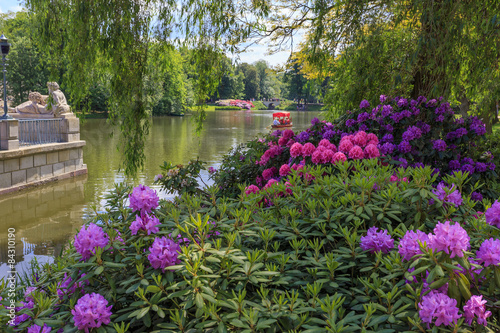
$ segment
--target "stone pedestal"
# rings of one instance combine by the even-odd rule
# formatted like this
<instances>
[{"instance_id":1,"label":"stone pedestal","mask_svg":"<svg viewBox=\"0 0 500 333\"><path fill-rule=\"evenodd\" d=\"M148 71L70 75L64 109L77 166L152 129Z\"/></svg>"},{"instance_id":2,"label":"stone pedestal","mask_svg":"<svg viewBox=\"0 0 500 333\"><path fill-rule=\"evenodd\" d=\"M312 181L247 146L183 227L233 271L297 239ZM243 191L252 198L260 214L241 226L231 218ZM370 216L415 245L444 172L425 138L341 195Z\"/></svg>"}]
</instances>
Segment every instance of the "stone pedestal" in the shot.
<instances>
[{"instance_id":1,"label":"stone pedestal","mask_svg":"<svg viewBox=\"0 0 500 333\"><path fill-rule=\"evenodd\" d=\"M67 114L62 114L60 117L64 119L64 121L62 131L62 137L63 142L70 142L79 141L80 137L79 118L78 118L72 113L65 113Z\"/></svg>"},{"instance_id":2,"label":"stone pedestal","mask_svg":"<svg viewBox=\"0 0 500 333\"><path fill-rule=\"evenodd\" d=\"M4 119L0 121L0 150L15 150L19 148L18 133L18 119Z\"/></svg>"}]
</instances>

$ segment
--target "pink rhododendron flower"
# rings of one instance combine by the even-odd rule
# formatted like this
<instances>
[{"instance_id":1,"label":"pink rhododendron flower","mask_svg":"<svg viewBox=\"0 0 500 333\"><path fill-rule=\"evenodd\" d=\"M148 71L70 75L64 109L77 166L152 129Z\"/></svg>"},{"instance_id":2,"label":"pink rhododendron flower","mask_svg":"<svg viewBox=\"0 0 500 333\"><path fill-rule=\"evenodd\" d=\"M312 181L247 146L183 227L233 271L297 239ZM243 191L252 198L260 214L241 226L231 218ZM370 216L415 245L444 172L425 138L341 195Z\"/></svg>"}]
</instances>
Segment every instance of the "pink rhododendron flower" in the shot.
<instances>
[{"instance_id":1,"label":"pink rhododendron flower","mask_svg":"<svg viewBox=\"0 0 500 333\"><path fill-rule=\"evenodd\" d=\"M329 149L323 152L321 157L322 163L333 163L333 160L335 152Z\"/></svg>"},{"instance_id":2,"label":"pink rhododendron flower","mask_svg":"<svg viewBox=\"0 0 500 333\"><path fill-rule=\"evenodd\" d=\"M303 145L297 142L293 144L290 149L290 155L295 158L302 155Z\"/></svg>"},{"instance_id":3,"label":"pink rhododendron flower","mask_svg":"<svg viewBox=\"0 0 500 333\"><path fill-rule=\"evenodd\" d=\"M379 140L377 136L373 133L368 133L367 136L368 143L366 144L372 144L377 145L379 142Z\"/></svg>"},{"instance_id":4,"label":"pink rhododendron flower","mask_svg":"<svg viewBox=\"0 0 500 333\"><path fill-rule=\"evenodd\" d=\"M375 158L376 158L380 156L380 152L376 146L377 145L369 144L365 147L364 154L365 154L365 158L370 158L368 159Z\"/></svg>"},{"instance_id":5,"label":"pink rhododendron flower","mask_svg":"<svg viewBox=\"0 0 500 333\"><path fill-rule=\"evenodd\" d=\"M430 324L436 319L435 326L446 325L446 326L456 322L461 316L458 314L457 301L444 294L437 292L432 292L422 297L422 301L419 304L419 315L423 322Z\"/></svg>"},{"instance_id":6,"label":"pink rhododendron flower","mask_svg":"<svg viewBox=\"0 0 500 333\"><path fill-rule=\"evenodd\" d=\"M278 183L278 181L274 179L270 179L267 183L263 188L263 190L265 190L273 186L273 185Z\"/></svg>"},{"instance_id":7,"label":"pink rhododendron flower","mask_svg":"<svg viewBox=\"0 0 500 333\"><path fill-rule=\"evenodd\" d=\"M387 230L383 230L379 231L377 227L374 226L367 230L367 235L361 237L360 247L364 250L368 250L372 253L379 251L381 251L384 253L388 253L394 246L394 241L388 233Z\"/></svg>"},{"instance_id":8,"label":"pink rhododendron flower","mask_svg":"<svg viewBox=\"0 0 500 333\"><path fill-rule=\"evenodd\" d=\"M344 153L340 152L338 152L333 155L333 159L332 163L335 163L339 161L347 161L347 158Z\"/></svg>"},{"instance_id":9,"label":"pink rhododendron flower","mask_svg":"<svg viewBox=\"0 0 500 333\"><path fill-rule=\"evenodd\" d=\"M320 147L324 147L328 149L329 149L330 145L331 145L330 141L326 139L322 139L319 143L318 145L318 149Z\"/></svg>"},{"instance_id":10,"label":"pink rhododendron flower","mask_svg":"<svg viewBox=\"0 0 500 333\"><path fill-rule=\"evenodd\" d=\"M368 140L366 132L362 131L358 131L360 132L357 132L352 140L354 144L360 146L360 147L364 147L367 144Z\"/></svg>"},{"instance_id":11,"label":"pink rhododendron flower","mask_svg":"<svg viewBox=\"0 0 500 333\"><path fill-rule=\"evenodd\" d=\"M87 226L83 226L79 233L74 237L74 246L77 252L81 255L83 260L87 260L89 258L94 254L97 247L104 248L108 245L109 241L109 237L102 229L102 228L93 223L92 223Z\"/></svg>"},{"instance_id":12,"label":"pink rhododendron flower","mask_svg":"<svg viewBox=\"0 0 500 333\"><path fill-rule=\"evenodd\" d=\"M157 208L159 199L155 191L144 185L140 185L134 188L131 194L129 195L130 207L136 211L151 212L151 210Z\"/></svg>"},{"instance_id":13,"label":"pink rhododendron flower","mask_svg":"<svg viewBox=\"0 0 500 333\"><path fill-rule=\"evenodd\" d=\"M429 241L428 235L423 232L419 230L415 231L409 230L401 240L398 247L399 251L397 252L402 256L403 260L410 260L414 256L418 254L422 253L420 247L419 242L423 244Z\"/></svg>"},{"instance_id":14,"label":"pink rhododendron flower","mask_svg":"<svg viewBox=\"0 0 500 333\"><path fill-rule=\"evenodd\" d=\"M329 148L327 148L323 146L318 146L315 151L315 152L317 151L322 152L328 149Z\"/></svg>"},{"instance_id":15,"label":"pink rhododendron flower","mask_svg":"<svg viewBox=\"0 0 500 333\"><path fill-rule=\"evenodd\" d=\"M429 247L434 249L437 251L443 251L448 254L450 254L450 258L454 258L455 256L462 257L464 256L463 250L464 251L468 250L469 244L470 239L467 233L458 223L451 225L449 220L444 223L439 222L434 229L434 234L429 234Z\"/></svg>"},{"instance_id":16,"label":"pink rhododendron flower","mask_svg":"<svg viewBox=\"0 0 500 333\"><path fill-rule=\"evenodd\" d=\"M499 228L500 228L500 202L496 200L493 204L485 213L486 222L491 225L493 225Z\"/></svg>"},{"instance_id":17,"label":"pink rhododendron flower","mask_svg":"<svg viewBox=\"0 0 500 333\"><path fill-rule=\"evenodd\" d=\"M354 146L349 152L349 158L354 159L363 159L364 157L364 153L361 147L359 146Z\"/></svg>"},{"instance_id":18,"label":"pink rhododendron flower","mask_svg":"<svg viewBox=\"0 0 500 333\"><path fill-rule=\"evenodd\" d=\"M171 266L175 265L181 262L178 258L178 254L179 254L181 250L179 245L172 240L165 236L155 239L152 245L149 249L150 253L148 256L148 260L149 260L153 268L157 269L161 268L163 273L165 272L165 268Z\"/></svg>"},{"instance_id":19,"label":"pink rhododendron flower","mask_svg":"<svg viewBox=\"0 0 500 333\"><path fill-rule=\"evenodd\" d=\"M99 328L102 324L106 325L110 323L111 311L112 306L107 307L108 302L102 295L95 293L90 294L86 294L78 300L73 310L71 310L75 324L79 330L85 331L87 333L94 328Z\"/></svg>"},{"instance_id":20,"label":"pink rhododendron flower","mask_svg":"<svg viewBox=\"0 0 500 333\"><path fill-rule=\"evenodd\" d=\"M492 265L496 266L496 265L500 264L500 239L489 238L491 239L484 240L476 254L478 261L483 262L485 267Z\"/></svg>"},{"instance_id":21,"label":"pink rhododendron flower","mask_svg":"<svg viewBox=\"0 0 500 333\"><path fill-rule=\"evenodd\" d=\"M341 140L338 147L338 151L344 153L344 154L348 154L350 150L354 147L353 143L349 140Z\"/></svg>"},{"instance_id":22,"label":"pink rhododendron flower","mask_svg":"<svg viewBox=\"0 0 500 333\"><path fill-rule=\"evenodd\" d=\"M267 181L267 180L271 179L274 175L275 168L273 167L274 168L265 169L262 174L263 179Z\"/></svg>"},{"instance_id":23,"label":"pink rhododendron flower","mask_svg":"<svg viewBox=\"0 0 500 333\"><path fill-rule=\"evenodd\" d=\"M302 152L302 156L306 157L307 156L312 156L312 155L316 149L314 145L311 143L306 143L303 147Z\"/></svg>"},{"instance_id":24,"label":"pink rhododendron flower","mask_svg":"<svg viewBox=\"0 0 500 333\"><path fill-rule=\"evenodd\" d=\"M322 162L322 158L323 154L322 151L317 149L312 155L311 159L312 163L317 164L321 163ZM322 148L324 148L323 146Z\"/></svg>"},{"instance_id":25,"label":"pink rhododendron flower","mask_svg":"<svg viewBox=\"0 0 500 333\"><path fill-rule=\"evenodd\" d=\"M290 172L290 168L289 165L285 164L284 164L280 167L279 174L282 178L283 177L287 176Z\"/></svg>"},{"instance_id":26,"label":"pink rhododendron flower","mask_svg":"<svg viewBox=\"0 0 500 333\"><path fill-rule=\"evenodd\" d=\"M281 137L278 141L278 144L282 146L286 145L286 143L287 143L289 139L285 137Z\"/></svg>"},{"instance_id":27,"label":"pink rhododendron flower","mask_svg":"<svg viewBox=\"0 0 500 333\"><path fill-rule=\"evenodd\" d=\"M288 139L292 138L295 134L292 129L285 129L287 130L283 131L282 137L284 137Z\"/></svg>"},{"instance_id":28,"label":"pink rhododendron flower","mask_svg":"<svg viewBox=\"0 0 500 333\"><path fill-rule=\"evenodd\" d=\"M487 301L482 299L483 295L473 295L467 302L463 309L465 314L465 321L471 326L474 318L478 318L477 319L478 324L485 326L487 326L487 318L493 314L489 311L486 311L485 305Z\"/></svg>"},{"instance_id":29,"label":"pink rhododendron flower","mask_svg":"<svg viewBox=\"0 0 500 333\"><path fill-rule=\"evenodd\" d=\"M261 190L255 185L251 185L247 187L246 186L245 193L247 195L251 193L255 193L254 194L259 192Z\"/></svg>"}]
</instances>

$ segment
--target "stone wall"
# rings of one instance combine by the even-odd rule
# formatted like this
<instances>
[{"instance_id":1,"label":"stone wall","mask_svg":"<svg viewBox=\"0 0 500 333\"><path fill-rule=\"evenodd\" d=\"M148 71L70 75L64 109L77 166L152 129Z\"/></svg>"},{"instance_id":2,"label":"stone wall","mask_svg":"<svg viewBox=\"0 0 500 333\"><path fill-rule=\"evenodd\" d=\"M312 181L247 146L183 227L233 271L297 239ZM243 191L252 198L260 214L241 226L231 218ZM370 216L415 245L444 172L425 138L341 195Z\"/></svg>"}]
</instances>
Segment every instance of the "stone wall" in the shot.
<instances>
[{"instance_id":1,"label":"stone wall","mask_svg":"<svg viewBox=\"0 0 500 333\"><path fill-rule=\"evenodd\" d=\"M61 179L72 177L78 175L87 173L87 168L83 161L83 147L86 141L72 141L74 142L56 143L26 147L14 150L0 151L0 194L7 193Z\"/></svg>"}]
</instances>

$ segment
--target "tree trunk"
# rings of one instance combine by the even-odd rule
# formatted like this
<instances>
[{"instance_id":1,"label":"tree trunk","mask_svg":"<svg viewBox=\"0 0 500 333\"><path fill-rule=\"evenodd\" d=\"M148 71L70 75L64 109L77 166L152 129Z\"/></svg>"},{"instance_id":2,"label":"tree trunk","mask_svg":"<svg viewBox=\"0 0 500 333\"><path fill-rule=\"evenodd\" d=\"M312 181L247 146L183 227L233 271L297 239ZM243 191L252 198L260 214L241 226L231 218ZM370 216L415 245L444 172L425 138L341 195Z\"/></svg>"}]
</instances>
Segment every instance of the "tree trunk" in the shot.
<instances>
[{"instance_id":1,"label":"tree trunk","mask_svg":"<svg viewBox=\"0 0 500 333\"><path fill-rule=\"evenodd\" d=\"M462 116L463 117L467 117L468 115L468 111L470 106L470 102L467 98L467 97L464 96L459 99L460 103L461 103L459 107L460 111L460 113Z\"/></svg>"}]
</instances>

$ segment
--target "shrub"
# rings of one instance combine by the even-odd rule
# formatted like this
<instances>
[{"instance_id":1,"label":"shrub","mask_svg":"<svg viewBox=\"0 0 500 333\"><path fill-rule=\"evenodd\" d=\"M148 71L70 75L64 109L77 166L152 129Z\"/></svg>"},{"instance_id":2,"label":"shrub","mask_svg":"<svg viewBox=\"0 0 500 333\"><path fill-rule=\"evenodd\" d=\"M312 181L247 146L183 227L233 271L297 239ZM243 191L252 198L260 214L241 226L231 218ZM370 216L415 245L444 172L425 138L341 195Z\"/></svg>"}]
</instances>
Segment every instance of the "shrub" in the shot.
<instances>
[{"instance_id":1,"label":"shrub","mask_svg":"<svg viewBox=\"0 0 500 333\"><path fill-rule=\"evenodd\" d=\"M404 167L411 166L428 165L433 167L440 175L449 174L457 170L470 173L470 185L480 181L483 185L480 191L484 195L490 198L496 198L499 194L492 185L498 182L498 176L495 171L495 164L491 158L473 160L480 141L486 132L485 126L477 117L457 118L449 103L433 99L428 101L423 95L416 100L411 100L397 97L392 99L382 95L379 104L371 109L369 101L362 101L358 110L350 111L335 121L335 129L343 133L350 133L361 130L369 130L378 135L380 140L379 147L382 153L387 156L390 163L398 164Z\"/></svg>"},{"instance_id":2,"label":"shrub","mask_svg":"<svg viewBox=\"0 0 500 333\"><path fill-rule=\"evenodd\" d=\"M500 274L497 242L500 230L482 216L475 219L475 202L465 195L458 208L439 199L432 186L436 177L430 168L395 169L392 165L381 166L375 158L327 165L312 165L288 174L288 185L278 183L246 195L243 186L237 199L215 196L216 189L204 189L209 198L184 193L172 202L160 201L160 206L155 207L156 198L148 188L135 189L131 197L135 211L126 205L131 189L120 184L110 196L106 213L98 214L91 223L105 232L109 241L105 247L95 246L91 258L85 259L72 247L52 265L46 265L32 276L30 289L17 291L20 298L24 292L35 301L29 304L18 304L22 309L17 314L25 314L15 330L47 324L55 330L76 331L75 325L83 325L78 314L82 308L101 308L102 315L92 319L98 331L137 332L163 330L167 332L193 331L200 332L284 332L288 331L321 332L354 332L363 331L388 332L417 331L479 330L481 325L498 325L498 316L488 316L488 311L498 312L494 306L500 290ZM153 214L161 223L157 232L149 234L144 230L132 236L131 223L145 212ZM418 242L408 229L430 232L427 242ZM383 236L387 254L376 250L379 234ZM464 180L456 175L446 179L460 189ZM430 307L431 297L446 305L445 309ZM3 305L7 305L6 286L2 286ZM5 323L9 310L2 308L0 314ZM493 265L487 265L483 259L493 255ZM439 311L447 311L451 314L445 321ZM313 177L299 176L300 171Z\"/></svg>"},{"instance_id":3,"label":"shrub","mask_svg":"<svg viewBox=\"0 0 500 333\"><path fill-rule=\"evenodd\" d=\"M215 106L215 110L217 111L218 110L241 110L241 108L237 106Z\"/></svg>"},{"instance_id":4,"label":"shrub","mask_svg":"<svg viewBox=\"0 0 500 333\"><path fill-rule=\"evenodd\" d=\"M252 102L254 106L252 109L257 110L268 110L268 106L267 108L261 101L254 101Z\"/></svg>"}]
</instances>

